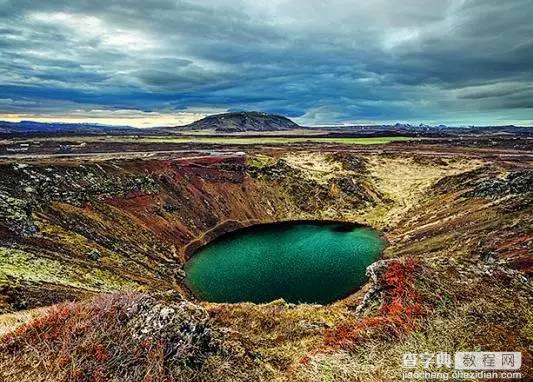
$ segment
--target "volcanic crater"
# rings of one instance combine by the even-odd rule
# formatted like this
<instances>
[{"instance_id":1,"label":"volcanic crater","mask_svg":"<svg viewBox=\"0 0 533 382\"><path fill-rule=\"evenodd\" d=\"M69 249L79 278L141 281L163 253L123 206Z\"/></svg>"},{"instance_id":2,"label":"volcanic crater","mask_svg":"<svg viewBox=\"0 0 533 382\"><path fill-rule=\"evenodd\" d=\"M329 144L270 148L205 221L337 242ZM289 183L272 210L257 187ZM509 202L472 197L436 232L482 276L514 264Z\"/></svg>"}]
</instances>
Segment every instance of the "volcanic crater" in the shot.
<instances>
[{"instance_id":1,"label":"volcanic crater","mask_svg":"<svg viewBox=\"0 0 533 382\"><path fill-rule=\"evenodd\" d=\"M83 161L79 159L11 161L1 162L0 206L0 264L2 283L0 306L11 328L28 320L15 312L32 308L30 317L53 308L43 308L69 300L84 300L106 292L113 296L142 292L184 314L202 317L202 325L209 325L216 346L207 344L195 376L209 375L230 358L236 374L253 379L281 379L312 380L315 372L325 367L338 377L348 368L370 362L364 355L378 350L383 354L397 354L405 342L416 341L416 333L424 332L429 341L441 342L453 328L465 334L462 344L491 346L492 341L504 341L517 351L526 344L532 290L522 275L531 273L532 169L522 161L500 160L492 156L469 154L448 156L397 151L384 154L372 149L359 152L308 147L297 150L252 149L246 155L194 156L177 159L163 155L156 158ZM234 303L199 301L185 284L184 266L203 246L242 228L275 222L332 222L370 226L381 232L388 244L381 259L367 269L368 283L350 293L325 305L284 300ZM142 298L124 297L129 310L143 312L157 302ZM471 331L482 333L497 331L502 335L492 340L484 336L466 336ZM502 326L502 317L510 315L520 329ZM477 308L492 313L482 319L474 314ZM179 307L162 296L172 290L172 301L181 301Z\"/></svg>"}]
</instances>

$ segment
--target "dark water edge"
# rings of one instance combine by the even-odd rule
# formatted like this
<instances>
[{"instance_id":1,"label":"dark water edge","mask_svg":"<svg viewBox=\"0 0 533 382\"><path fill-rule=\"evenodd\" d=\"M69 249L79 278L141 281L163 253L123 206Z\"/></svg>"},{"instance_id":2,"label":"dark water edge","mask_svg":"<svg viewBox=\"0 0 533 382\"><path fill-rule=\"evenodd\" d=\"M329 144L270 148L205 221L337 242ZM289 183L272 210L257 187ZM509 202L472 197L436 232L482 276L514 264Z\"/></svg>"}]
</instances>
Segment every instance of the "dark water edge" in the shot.
<instances>
[{"instance_id":1,"label":"dark water edge","mask_svg":"<svg viewBox=\"0 0 533 382\"><path fill-rule=\"evenodd\" d=\"M292 221L255 225L233 231L218 238L198 250L185 265L186 276L185 283L199 299L214 302L249 302L262 303L282 298L289 302L297 303L301 302L326 304L345 297L358 289L366 280L365 272L367 266L379 259L385 245L378 232L359 224L331 221Z\"/></svg>"}]
</instances>

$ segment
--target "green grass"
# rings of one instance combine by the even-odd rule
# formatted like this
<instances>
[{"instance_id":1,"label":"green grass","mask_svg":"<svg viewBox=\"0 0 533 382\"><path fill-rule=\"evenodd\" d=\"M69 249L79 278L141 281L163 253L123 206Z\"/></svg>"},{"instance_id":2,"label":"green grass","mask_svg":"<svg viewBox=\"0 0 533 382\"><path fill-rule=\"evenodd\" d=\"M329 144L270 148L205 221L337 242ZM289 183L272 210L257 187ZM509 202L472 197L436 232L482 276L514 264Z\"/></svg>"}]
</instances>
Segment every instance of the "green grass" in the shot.
<instances>
[{"instance_id":1,"label":"green grass","mask_svg":"<svg viewBox=\"0 0 533 382\"><path fill-rule=\"evenodd\" d=\"M196 143L219 144L270 144L317 143L359 145L386 144L393 142L401 142L415 140L415 138L407 137L381 137L359 138L350 138L300 137L210 137L197 136L193 137L148 137L141 139L141 141L150 142L173 143Z\"/></svg>"},{"instance_id":2,"label":"green grass","mask_svg":"<svg viewBox=\"0 0 533 382\"><path fill-rule=\"evenodd\" d=\"M206 136L194 135L141 136L142 137L122 136L80 136L48 137L42 138L41 141L65 142L108 143L134 143L138 144L149 143L187 143L241 145L268 144L275 145L291 144L314 143L355 145L368 145L385 144L393 142L400 142L418 140L422 138L416 138L400 136L390 137L370 137L360 138L338 137L318 137L310 135L306 136L286 136L282 137L276 136Z\"/></svg>"},{"instance_id":3,"label":"green grass","mask_svg":"<svg viewBox=\"0 0 533 382\"><path fill-rule=\"evenodd\" d=\"M134 282L123 279L110 271L94 267L91 269L75 269L68 263L23 251L16 249L4 247L0 247L0 286L8 284L8 278L14 279L21 282L32 284L32 283L39 284L44 282L53 284L64 285L90 290L111 292L116 291L137 289L139 285Z\"/></svg>"}]
</instances>

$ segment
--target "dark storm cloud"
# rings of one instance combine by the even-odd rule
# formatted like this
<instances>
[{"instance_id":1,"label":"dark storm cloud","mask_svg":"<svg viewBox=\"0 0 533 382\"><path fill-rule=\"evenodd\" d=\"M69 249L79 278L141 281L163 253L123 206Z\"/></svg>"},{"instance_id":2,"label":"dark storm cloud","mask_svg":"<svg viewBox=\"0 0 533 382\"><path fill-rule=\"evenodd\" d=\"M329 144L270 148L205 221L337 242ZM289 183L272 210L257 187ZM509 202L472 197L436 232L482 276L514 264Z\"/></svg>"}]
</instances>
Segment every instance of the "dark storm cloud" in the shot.
<instances>
[{"instance_id":1,"label":"dark storm cloud","mask_svg":"<svg viewBox=\"0 0 533 382\"><path fill-rule=\"evenodd\" d=\"M123 109L169 112L200 109L261 110L286 114L306 123L325 123L359 121L406 121L464 123L510 122L532 124L533 51L532 0L498 1L494 0L364 1L276 0L260 2L254 0L184 1L167 0L139 1L58 1L0 0L0 101L0 113L50 113L64 116L72 110Z\"/></svg>"}]
</instances>

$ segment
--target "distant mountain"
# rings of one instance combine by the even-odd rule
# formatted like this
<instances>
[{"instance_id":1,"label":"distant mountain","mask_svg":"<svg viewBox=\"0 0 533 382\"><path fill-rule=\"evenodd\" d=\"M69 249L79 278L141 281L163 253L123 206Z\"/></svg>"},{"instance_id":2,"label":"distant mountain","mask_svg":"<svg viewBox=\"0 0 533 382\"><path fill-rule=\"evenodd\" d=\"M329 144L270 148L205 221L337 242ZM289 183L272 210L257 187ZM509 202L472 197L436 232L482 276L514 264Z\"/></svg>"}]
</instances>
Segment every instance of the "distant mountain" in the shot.
<instances>
[{"instance_id":1,"label":"distant mountain","mask_svg":"<svg viewBox=\"0 0 533 382\"><path fill-rule=\"evenodd\" d=\"M308 127L300 126L284 116L260 112L232 112L209 116L188 125L172 127L137 128L127 126L119 126L88 123L48 123L29 121L14 122L0 121L0 136L36 136L59 135L123 135L127 136L164 135L177 132L197 130L211 130L221 134L239 132L276 132L282 133L295 129L305 129L310 132L317 131L330 136L343 136L362 137L385 136L442 137L473 136L497 136L501 135L533 137L533 127L508 125L502 126L473 126L451 127L444 125L433 126L425 124L412 125L407 123L399 123L387 125L362 125L322 126Z\"/></svg>"},{"instance_id":2,"label":"distant mountain","mask_svg":"<svg viewBox=\"0 0 533 382\"><path fill-rule=\"evenodd\" d=\"M299 128L300 126L284 116L260 112L232 112L220 114L211 115L187 125L174 128L180 130L205 130L209 129L221 132L265 131L279 131Z\"/></svg>"},{"instance_id":3,"label":"distant mountain","mask_svg":"<svg viewBox=\"0 0 533 382\"><path fill-rule=\"evenodd\" d=\"M29 121L12 122L0 121L0 134L55 134L59 133L72 134L101 134L124 133L134 130L134 128L127 126L114 126L97 124L81 123L49 123Z\"/></svg>"}]
</instances>

